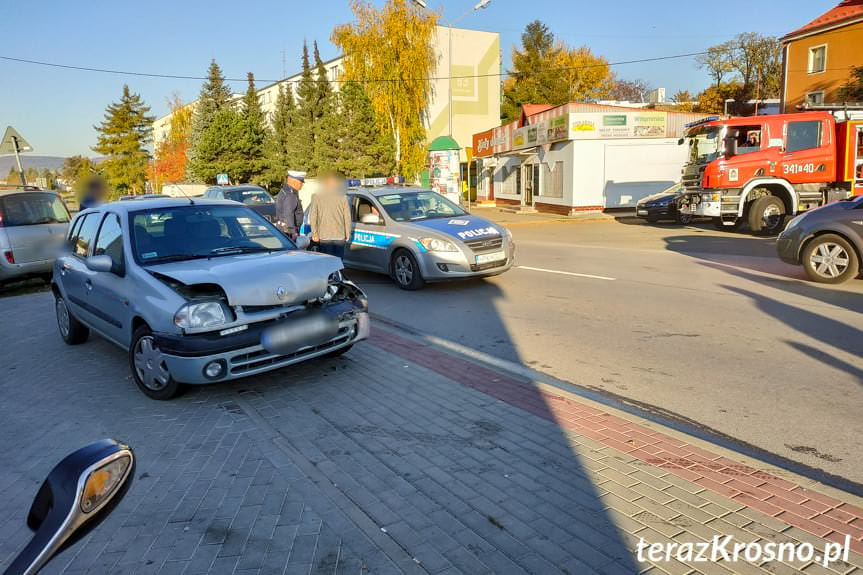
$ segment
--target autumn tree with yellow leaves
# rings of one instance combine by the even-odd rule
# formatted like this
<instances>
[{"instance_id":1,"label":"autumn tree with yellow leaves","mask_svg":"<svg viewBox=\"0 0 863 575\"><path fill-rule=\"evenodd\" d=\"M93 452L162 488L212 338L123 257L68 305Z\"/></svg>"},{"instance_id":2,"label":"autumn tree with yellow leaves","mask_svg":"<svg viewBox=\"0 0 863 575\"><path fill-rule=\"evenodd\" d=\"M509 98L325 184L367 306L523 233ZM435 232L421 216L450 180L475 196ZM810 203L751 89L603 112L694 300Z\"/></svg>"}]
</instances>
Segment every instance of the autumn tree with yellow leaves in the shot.
<instances>
[{"instance_id":1,"label":"autumn tree with yellow leaves","mask_svg":"<svg viewBox=\"0 0 863 575\"><path fill-rule=\"evenodd\" d=\"M330 39L345 54L343 80L356 82L363 87L372 104L379 130L384 134L391 136L395 144L395 161L398 172L410 178L417 174L425 164L426 132L424 121L427 117L431 94L431 77L437 61L433 40L437 18L434 13L421 10L408 0L389 0L379 9L369 2L361 0L353 0L352 7L356 21L335 28Z\"/></svg>"}]
</instances>

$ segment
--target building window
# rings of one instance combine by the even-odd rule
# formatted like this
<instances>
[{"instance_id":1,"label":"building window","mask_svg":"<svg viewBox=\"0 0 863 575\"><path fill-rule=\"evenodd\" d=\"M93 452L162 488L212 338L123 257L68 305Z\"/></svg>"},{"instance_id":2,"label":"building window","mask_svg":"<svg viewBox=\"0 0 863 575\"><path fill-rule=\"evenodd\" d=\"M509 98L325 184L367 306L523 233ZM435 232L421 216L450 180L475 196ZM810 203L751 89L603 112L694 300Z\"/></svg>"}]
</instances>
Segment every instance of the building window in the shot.
<instances>
[{"instance_id":1,"label":"building window","mask_svg":"<svg viewBox=\"0 0 863 575\"><path fill-rule=\"evenodd\" d=\"M826 70L827 46L825 45L809 48L809 53L808 72L811 74L821 73Z\"/></svg>"},{"instance_id":2,"label":"building window","mask_svg":"<svg viewBox=\"0 0 863 575\"><path fill-rule=\"evenodd\" d=\"M564 169L562 160L557 162L544 164L545 172L542 178L542 196L548 197L559 198L563 198L563 173Z\"/></svg>"},{"instance_id":3,"label":"building window","mask_svg":"<svg viewBox=\"0 0 863 575\"><path fill-rule=\"evenodd\" d=\"M817 91L813 92L806 93L806 103L813 105L819 105L824 103L824 91Z\"/></svg>"}]
</instances>

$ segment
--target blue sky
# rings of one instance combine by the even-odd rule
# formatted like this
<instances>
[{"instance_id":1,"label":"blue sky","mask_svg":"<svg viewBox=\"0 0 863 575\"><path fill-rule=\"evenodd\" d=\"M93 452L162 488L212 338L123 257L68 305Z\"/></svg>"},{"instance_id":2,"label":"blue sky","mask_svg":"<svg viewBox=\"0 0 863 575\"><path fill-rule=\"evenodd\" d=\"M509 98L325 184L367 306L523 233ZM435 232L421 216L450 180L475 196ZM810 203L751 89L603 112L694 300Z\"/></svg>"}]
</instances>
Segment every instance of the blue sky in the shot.
<instances>
[{"instance_id":1,"label":"blue sky","mask_svg":"<svg viewBox=\"0 0 863 575\"><path fill-rule=\"evenodd\" d=\"M0 55L81 66L196 76L204 75L210 58L216 58L228 77L242 78L250 70L260 79L281 78L285 51L288 74L298 69L303 39L318 40L324 59L338 55L328 39L333 26L352 19L347 0L292 1L152 0L146 2L45 0L25 2L4 2L0 10ZM612 62L700 51L747 30L778 36L799 27L835 5L839 0L726 0L720 4L687 0L588 2L581 0L492 0L490 6L463 19L459 26L500 32L505 61L528 21L539 18L570 45L586 45ZM42 67L0 60L0 129L11 123L34 147L37 155L89 154L96 137L93 125L99 123L106 105L119 97L124 82L141 95L158 116L166 112L166 99L176 91L185 100L196 98L201 83L197 81L130 77ZM698 91L708 83L708 77L689 60L674 60L660 63L625 65L614 69L623 78L641 78L672 93L679 89ZM428 0L429 7L442 9L447 17L456 18L470 8L475 0ZM235 91L242 91L243 83L236 83Z\"/></svg>"}]
</instances>

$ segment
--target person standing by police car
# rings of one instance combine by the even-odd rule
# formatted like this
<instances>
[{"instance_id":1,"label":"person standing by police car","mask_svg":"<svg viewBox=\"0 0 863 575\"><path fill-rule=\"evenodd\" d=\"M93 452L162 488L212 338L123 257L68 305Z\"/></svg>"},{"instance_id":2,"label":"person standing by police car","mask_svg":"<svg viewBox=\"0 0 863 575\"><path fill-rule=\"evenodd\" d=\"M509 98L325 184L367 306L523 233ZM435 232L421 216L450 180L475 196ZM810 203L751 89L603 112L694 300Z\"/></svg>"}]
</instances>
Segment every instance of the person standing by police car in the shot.
<instances>
[{"instance_id":1,"label":"person standing by police car","mask_svg":"<svg viewBox=\"0 0 863 575\"><path fill-rule=\"evenodd\" d=\"M302 202L299 196L299 191L303 188L306 172L289 170L285 183L275 198L276 208L276 224L278 228L289 236L293 241L297 238L302 228L303 222L303 211Z\"/></svg>"},{"instance_id":2,"label":"person standing by police car","mask_svg":"<svg viewBox=\"0 0 863 575\"><path fill-rule=\"evenodd\" d=\"M345 182L343 177L335 171L322 176L319 190L313 195L309 210L309 224L311 228L312 241L317 244L320 252L343 258L345 247L349 242L352 235L352 219L345 191Z\"/></svg>"}]
</instances>

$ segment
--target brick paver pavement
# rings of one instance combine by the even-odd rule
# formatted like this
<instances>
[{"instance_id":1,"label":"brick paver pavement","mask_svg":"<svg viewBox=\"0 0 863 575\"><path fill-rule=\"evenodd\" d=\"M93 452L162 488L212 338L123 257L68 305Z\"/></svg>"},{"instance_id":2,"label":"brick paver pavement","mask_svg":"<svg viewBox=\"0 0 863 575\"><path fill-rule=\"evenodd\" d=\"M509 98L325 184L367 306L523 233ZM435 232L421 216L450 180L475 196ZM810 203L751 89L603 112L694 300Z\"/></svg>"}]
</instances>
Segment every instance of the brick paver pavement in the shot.
<instances>
[{"instance_id":1,"label":"brick paver pavement","mask_svg":"<svg viewBox=\"0 0 863 575\"><path fill-rule=\"evenodd\" d=\"M563 390L528 381L464 359L402 334L377 328L370 342L358 346L341 359L316 361L249 380L197 388L172 402L154 403L134 389L124 352L96 338L81 347L65 347L55 332L50 296L44 294L0 300L0 531L0 570L28 538L23 517L43 475L66 453L91 440L109 435L131 443L139 457L137 478L125 500L99 528L54 560L45 573L538 573L863 573L863 512L846 497L803 486L640 423L610 413ZM847 532L857 552L825 569L815 563L638 563L634 551L639 538L652 542L700 542L722 534L744 543L774 541L810 542L818 546Z\"/></svg>"}]
</instances>

